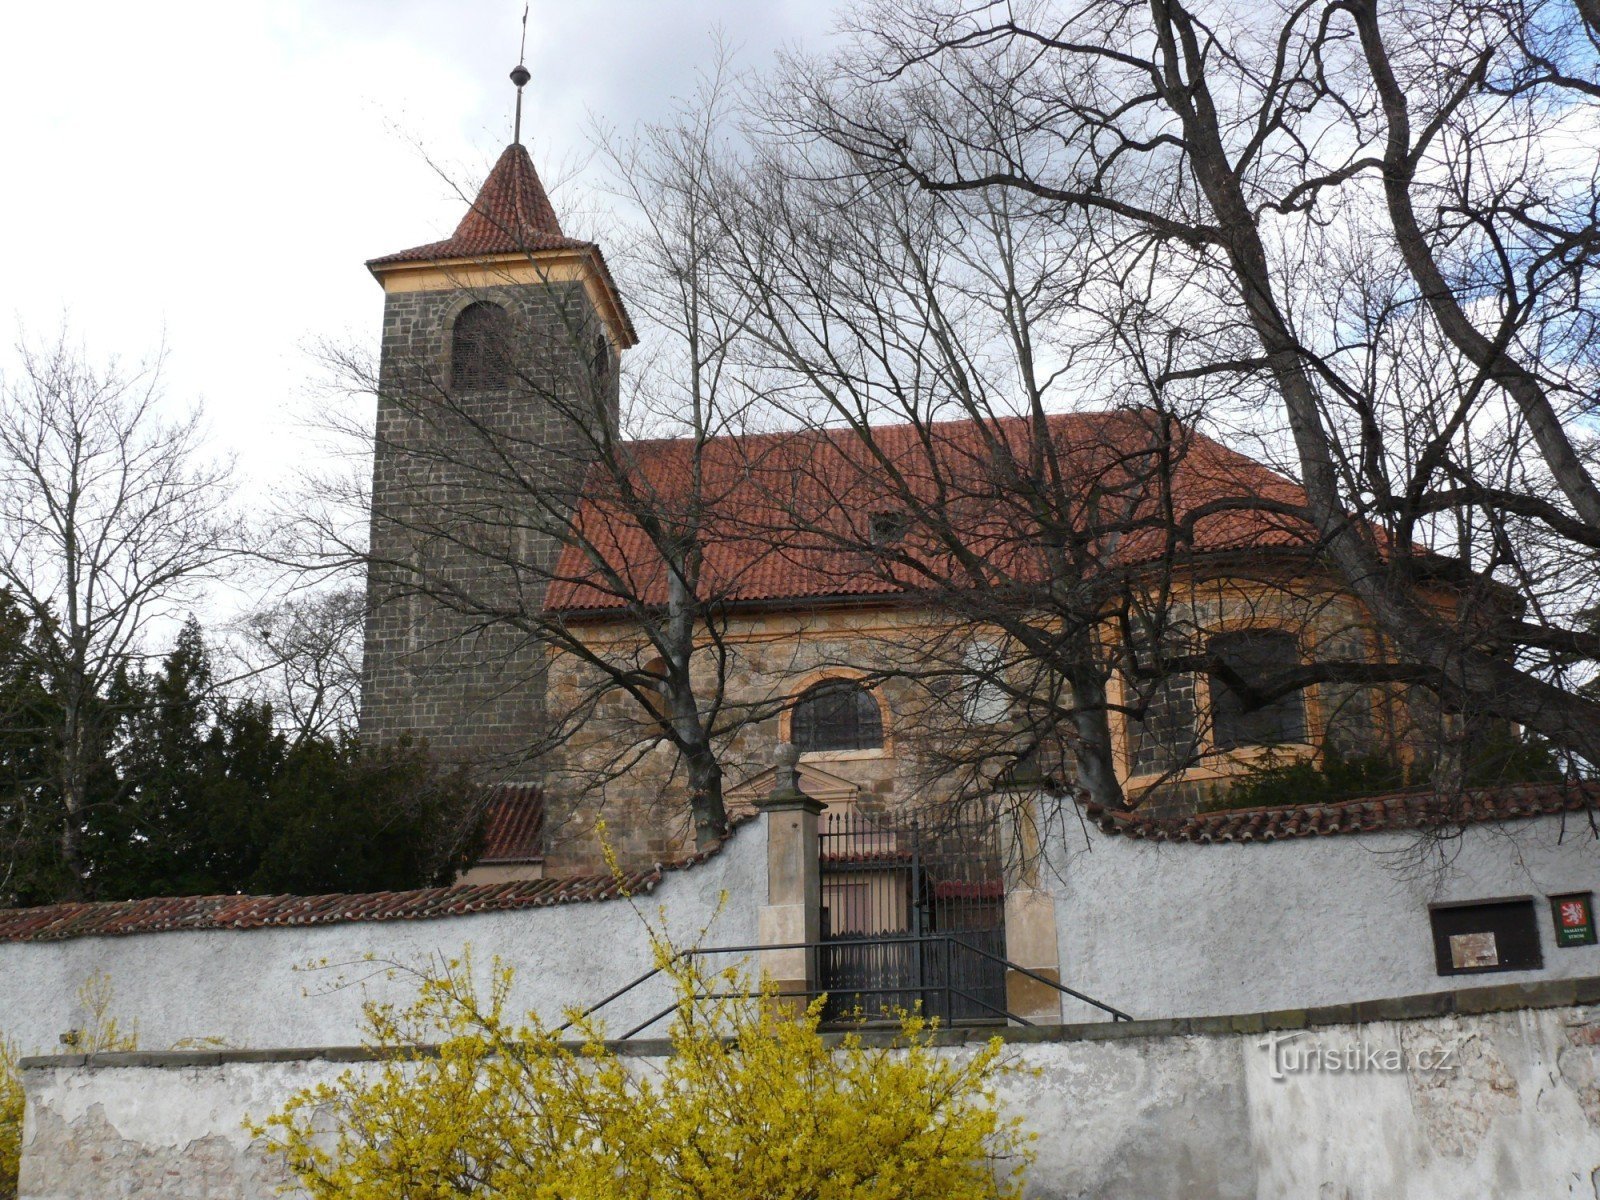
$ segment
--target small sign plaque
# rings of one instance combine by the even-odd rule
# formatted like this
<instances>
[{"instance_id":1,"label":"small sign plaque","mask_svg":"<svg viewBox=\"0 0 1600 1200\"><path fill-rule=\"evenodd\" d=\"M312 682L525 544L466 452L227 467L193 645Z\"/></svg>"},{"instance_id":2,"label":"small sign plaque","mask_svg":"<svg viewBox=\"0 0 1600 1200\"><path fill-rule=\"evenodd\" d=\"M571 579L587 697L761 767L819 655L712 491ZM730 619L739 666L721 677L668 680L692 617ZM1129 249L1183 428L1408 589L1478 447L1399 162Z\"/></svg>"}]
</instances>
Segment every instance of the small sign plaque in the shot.
<instances>
[{"instance_id":1,"label":"small sign plaque","mask_svg":"<svg viewBox=\"0 0 1600 1200\"><path fill-rule=\"evenodd\" d=\"M1499 965L1498 949L1495 934L1491 932L1477 932L1452 935L1449 939L1452 966L1458 970L1470 970L1491 968Z\"/></svg>"},{"instance_id":2,"label":"small sign plaque","mask_svg":"<svg viewBox=\"0 0 1600 1200\"><path fill-rule=\"evenodd\" d=\"M1556 936L1556 945L1561 948L1596 944L1597 936L1591 893L1575 893L1550 897Z\"/></svg>"}]
</instances>

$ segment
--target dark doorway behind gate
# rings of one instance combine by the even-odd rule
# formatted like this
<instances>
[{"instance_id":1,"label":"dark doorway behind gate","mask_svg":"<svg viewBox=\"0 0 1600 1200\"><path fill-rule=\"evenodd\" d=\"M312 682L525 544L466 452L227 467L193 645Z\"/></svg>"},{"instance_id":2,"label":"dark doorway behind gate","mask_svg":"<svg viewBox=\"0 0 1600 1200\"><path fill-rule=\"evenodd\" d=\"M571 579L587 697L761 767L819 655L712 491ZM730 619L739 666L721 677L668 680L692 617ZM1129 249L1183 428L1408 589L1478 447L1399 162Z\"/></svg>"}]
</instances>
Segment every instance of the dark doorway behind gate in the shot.
<instances>
[{"instance_id":1,"label":"dark doorway behind gate","mask_svg":"<svg viewBox=\"0 0 1600 1200\"><path fill-rule=\"evenodd\" d=\"M822 902L822 945L819 950L820 986L829 993L825 1016L830 1021L889 1018L898 1010L918 1009L945 1022L1002 1022L1006 1018L1004 884L997 822L972 819L934 823L870 816L853 810L823 814L819 838Z\"/></svg>"}]
</instances>

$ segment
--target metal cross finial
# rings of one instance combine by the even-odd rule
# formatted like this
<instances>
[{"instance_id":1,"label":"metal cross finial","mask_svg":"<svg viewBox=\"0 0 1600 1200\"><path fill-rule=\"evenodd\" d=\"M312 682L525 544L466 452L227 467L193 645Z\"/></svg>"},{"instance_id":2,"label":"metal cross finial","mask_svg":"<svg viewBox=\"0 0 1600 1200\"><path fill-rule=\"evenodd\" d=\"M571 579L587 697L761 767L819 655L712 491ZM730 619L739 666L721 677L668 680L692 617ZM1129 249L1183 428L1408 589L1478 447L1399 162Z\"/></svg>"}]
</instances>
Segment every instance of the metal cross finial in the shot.
<instances>
[{"instance_id":1,"label":"metal cross finial","mask_svg":"<svg viewBox=\"0 0 1600 1200\"><path fill-rule=\"evenodd\" d=\"M510 73L510 77L517 89L514 128L514 144L521 144L520 131L521 127L523 88L532 76L525 66L525 55L526 33L529 8L529 4L525 3L522 21L521 42L519 46L519 62Z\"/></svg>"}]
</instances>

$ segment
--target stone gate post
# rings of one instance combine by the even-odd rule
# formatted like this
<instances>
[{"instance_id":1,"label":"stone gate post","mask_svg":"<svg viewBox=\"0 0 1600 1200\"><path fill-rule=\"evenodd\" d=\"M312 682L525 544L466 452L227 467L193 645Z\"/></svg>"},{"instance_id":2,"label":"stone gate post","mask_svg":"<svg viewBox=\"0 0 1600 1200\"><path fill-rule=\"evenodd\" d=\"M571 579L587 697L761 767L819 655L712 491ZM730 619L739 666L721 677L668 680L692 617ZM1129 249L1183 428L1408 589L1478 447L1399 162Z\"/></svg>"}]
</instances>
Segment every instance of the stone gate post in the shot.
<instances>
[{"instance_id":1,"label":"stone gate post","mask_svg":"<svg viewBox=\"0 0 1600 1200\"><path fill-rule=\"evenodd\" d=\"M1043 851L1038 800L1044 783L1035 773L1019 771L1010 782L1009 794L1003 795L1001 808L1005 879L1005 956L1013 966L1006 972L1006 1007L1010 1012L1037 1024L1059 1024L1062 1019L1061 993L1036 978L1013 968L1020 967L1055 983L1061 982L1060 957L1054 896L1042 882L1041 871Z\"/></svg>"},{"instance_id":2,"label":"stone gate post","mask_svg":"<svg viewBox=\"0 0 1600 1200\"><path fill-rule=\"evenodd\" d=\"M818 830L818 816L826 806L800 791L797 772L798 750L787 742L777 747L777 769L771 794L755 803L765 823L768 853L766 902L758 916L759 942L764 946L789 946L808 942L806 948L762 950L761 970L775 984L779 992L797 994L797 1003L804 1006L806 993L818 988L817 956L813 947L821 935L821 893Z\"/></svg>"}]
</instances>

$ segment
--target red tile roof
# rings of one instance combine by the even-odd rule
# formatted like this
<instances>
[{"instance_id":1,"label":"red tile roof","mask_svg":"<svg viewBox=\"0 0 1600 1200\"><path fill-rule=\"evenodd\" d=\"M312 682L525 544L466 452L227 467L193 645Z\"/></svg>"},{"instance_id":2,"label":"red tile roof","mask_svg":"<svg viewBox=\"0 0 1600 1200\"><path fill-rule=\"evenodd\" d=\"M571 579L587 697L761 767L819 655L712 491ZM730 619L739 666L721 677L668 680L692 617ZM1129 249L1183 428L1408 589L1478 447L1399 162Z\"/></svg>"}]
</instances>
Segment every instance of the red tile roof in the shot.
<instances>
[{"instance_id":1,"label":"red tile roof","mask_svg":"<svg viewBox=\"0 0 1600 1200\"><path fill-rule=\"evenodd\" d=\"M854 432L844 429L719 437L704 444L697 463L692 439L644 441L628 445L627 482L639 499L624 501L602 468L594 468L575 519L578 530L616 576L611 579L578 544L566 546L546 598L548 608L575 613L621 610L631 595L657 605L666 599L666 573L647 533L633 514L646 506L668 520L699 502L704 553L703 596L733 603L914 593L917 581L906 568L887 569L865 552L873 514L897 505L884 481L885 467ZM1082 523L1089 505L1111 506L1138 488L1139 471L1157 440L1157 418L1146 410L1052 415L1047 438L1036 439L1023 418L877 426L872 440L913 494L930 502L940 485L957 494L942 510L967 524L962 540L993 563L996 585L1045 572L1042 545L1025 531L1006 467L1044 449L1056 456L1065 505L1059 519ZM1195 434L1182 449L1172 470L1173 503L1179 518L1197 514L1203 504L1242 499L1303 506L1304 493L1288 478L1209 438ZM1203 552L1310 545L1316 538L1310 525L1261 506L1199 514L1190 548ZM1164 537L1158 490L1146 484L1135 511L1145 526L1123 534L1113 554L1121 562L1136 562L1162 551ZM688 493L697 466L701 481L698 498Z\"/></svg>"},{"instance_id":2,"label":"red tile roof","mask_svg":"<svg viewBox=\"0 0 1600 1200\"><path fill-rule=\"evenodd\" d=\"M594 244L564 236L555 212L525 148L520 143L507 146L486 179L478 195L450 238L369 260L368 267L407 262L473 258L497 254L549 250L589 248Z\"/></svg>"},{"instance_id":3,"label":"red tile roof","mask_svg":"<svg viewBox=\"0 0 1600 1200\"><path fill-rule=\"evenodd\" d=\"M1121 814L1092 803L1084 806L1087 817L1103 832L1143 840L1207 844L1267 842L1314 836L1368 833L1414 829L1445 829L1473 824L1581 812L1600 807L1600 788L1594 785L1526 784L1443 795L1427 790L1402 791L1336 803L1207 812L1187 817L1145 816L1136 810Z\"/></svg>"},{"instance_id":4,"label":"red tile roof","mask_svg":"<svg viewBox=\"0 0 1600 1200\"><path fill-rule=\"evenodd\" d=\"M624 349L637 343L637 335L600 248L592 242L566 237L524 146L515 143L507 147L485 181L479 193L450 238L369 260L366 266L379 276L385 268L404 264L476 259L505 254L525 255L546 251L575 251L586 256L599 277L614 309L614 334Z\"/></svg>"},{"instance_id":5,"label":"red tile roof","mask_svg":"<svg viewBox=\"0 0 1600 1200\"><path fill-rule=\"evenodd\" d=\"M506 784L495 787L487 804L483 848L477 860L479 864L527 863L542 860L544 852L543 842L545 806L543 791L535 784Z\"/></svg>"},{"instance_id":6,"label":"red tile roof","mask_svg":"<svg viewBox=\"0 0 1600 1200\"><path fill-rule=\"evenodd\" d=\"M421 920L606 900L651 892L667 872L697 865L718 853L726 839L715 847L675 861L620 876L590 876L374 893L309 896L207 896L64 904L16 909L0 909L0 942L42 941L94 936L116 936L167 932L240 930L402 920Z\"/></svg>"}]
</instances>

